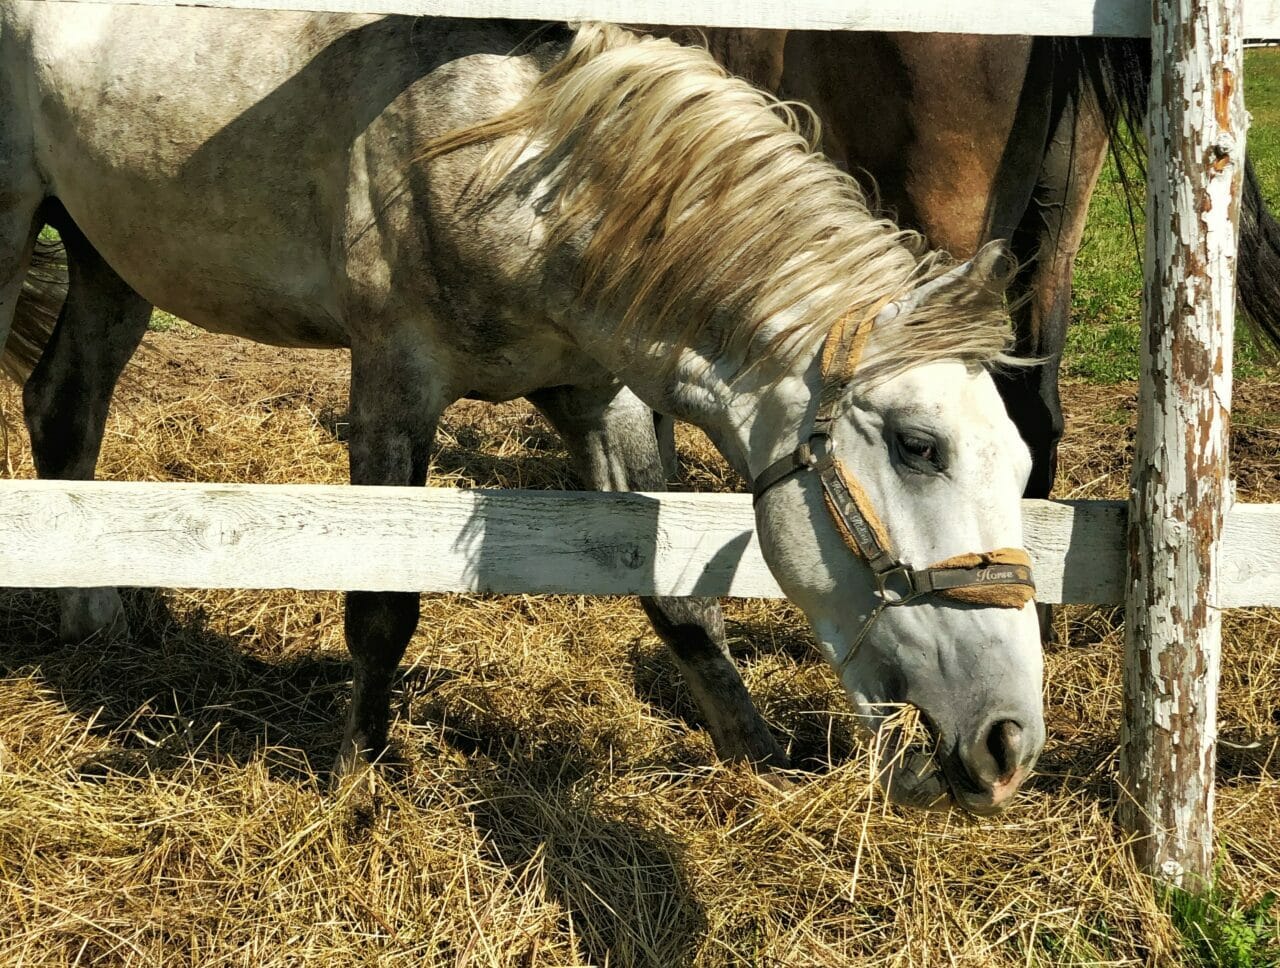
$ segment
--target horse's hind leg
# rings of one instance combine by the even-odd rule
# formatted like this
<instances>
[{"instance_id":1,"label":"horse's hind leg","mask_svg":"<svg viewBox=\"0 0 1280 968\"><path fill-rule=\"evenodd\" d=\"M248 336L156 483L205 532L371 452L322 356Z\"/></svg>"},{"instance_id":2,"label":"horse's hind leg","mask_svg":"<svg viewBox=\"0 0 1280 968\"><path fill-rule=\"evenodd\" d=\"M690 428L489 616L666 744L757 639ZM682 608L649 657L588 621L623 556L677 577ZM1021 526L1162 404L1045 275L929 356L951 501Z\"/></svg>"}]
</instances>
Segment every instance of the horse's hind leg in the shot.
<instances>
[{"instance_id":1,"label":"horse's hind leg","mask_svg":"<svg viewBox=\"0 0 1280 968\"><path fill-rule=\"evenodd\" d=\"M723 616L715 599L657 597L640 600L654 627L671 652L698 703L719 755L726 760L739 760L784 767L788 760L756 709L726 646ZM566 442L584 485L599 490L665 490L666 476L651 411L627 390L610 387L559 387L532 394L529 399L543 412Z\"/></svg>"},{"instance_id":2,"label":"horse's hind leg","mask_svg":"<svg viewBox=\"0 0 1280 968\"><path fill-rule=\"evenodd\" d=\"M37 474L44 479L91 480L94 475L110 402L117 379L144 335L152 307L115 273L70 221L60 219L58 226L67 250L69 277L68 293L51 337L24 388L24 414L30 433ZM75 642L118 623L124 613L115 587L61 589L60 638Z\"/></svg>"},{"instance_id":3,"label":"horse's hind leg","mask_svg":"<svg viewBox=\"0 0 1280 968\"><path fill-rule=\"evenodd\" d=\"M9 334L28 269L35 235L32 213L0 211L0 347L2 347Z\"/></svg>"},{"instance_id":4,"label":"horse's hind leg","mask_svg":"<svg viewBox=\"0 0 1280 968\"><path fill-rule=\"evenodd\" d=\"M418 355L389 345L367 346L358 341L353 345L350 420L350 467L352 484L422 486L425 482L437 421L445 405L433 375L417 365ZM387 745L392 680L419 620L420 596L416 593L354 591L346 593L345 635L353 663L353 693L347 723L334 772L347 773L382 753Z\"/></svg>"},{"instance_id":5,"label":"horse's hind leg","mask_svg":"<svg viewBox=\"0 0 1280 968\"><path fill-rule=\"evenodd\" d=\"M1059 393L1059 370L1070 320L1074 261L1082 240L1091 195L1106 156L1108 142L1100 111L1091 96L1082 92L1079 100L1063 105L1047 143L1032 201L1011 240L1013 253L1023 267L1009 292L1017 306L1013 317L1018 354L1042 358L1042 363L997 371L994 376L1011 418L1031 451L1032 467L1024 497L1048 498L1054 483L1064 422ZM1050 643L1055 637L1052 606L1038 605L1043 640Z\"/></svg>"}]
</instances>

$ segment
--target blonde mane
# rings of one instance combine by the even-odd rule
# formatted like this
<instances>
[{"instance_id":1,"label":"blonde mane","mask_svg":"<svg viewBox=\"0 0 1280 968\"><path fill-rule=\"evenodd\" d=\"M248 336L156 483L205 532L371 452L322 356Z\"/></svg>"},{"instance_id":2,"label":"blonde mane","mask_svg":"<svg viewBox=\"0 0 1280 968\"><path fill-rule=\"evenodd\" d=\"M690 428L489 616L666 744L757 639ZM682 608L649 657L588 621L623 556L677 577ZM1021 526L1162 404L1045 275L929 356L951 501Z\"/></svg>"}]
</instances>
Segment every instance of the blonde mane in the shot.
<instances>
[{"instance_id":1,"label":"blonde mane","mask_svg":"<svg viewBox=\"0 0 1280 968\"><path fill-rule=\"evenodd\" d=\"M430 145L423 157L434 157L465 145L496 141L473 186L483 193L510 190L532 195L546 224L548 253L572 239L582 248L578 285L583 307L621 319L618 336L671 346L673 360L686 347L704 348L712 333L720 335L715 351L742 366L762 354L814 350L839 316L867 317L949 267L938 254L925 254L921 238L871 214L856 182L831 164L802 133L796 110L726 73L704 50L632 33L615 25L581 24L569 51L516 107L487 122L446 135ZM996 290L976 284L955 286L887 327L865 367L884 377L919 364L948 359L980 364L1009 362L1010 327L1002 305L1003 280Z\"/></svg>"}]
</instances>

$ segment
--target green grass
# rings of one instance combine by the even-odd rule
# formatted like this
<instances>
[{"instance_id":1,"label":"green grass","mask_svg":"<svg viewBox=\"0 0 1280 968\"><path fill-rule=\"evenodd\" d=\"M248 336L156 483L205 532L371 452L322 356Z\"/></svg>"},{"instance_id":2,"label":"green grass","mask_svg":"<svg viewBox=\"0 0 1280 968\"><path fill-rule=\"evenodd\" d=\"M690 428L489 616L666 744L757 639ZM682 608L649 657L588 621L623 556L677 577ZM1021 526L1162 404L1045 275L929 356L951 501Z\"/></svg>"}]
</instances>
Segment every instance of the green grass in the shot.
<instances>
[{"instance_id":1,"label":"green grass","mask_svg":"<svg viewBox=\"0 0 1280 968\"><path fill-rule=\"evenodd\" d=\"M1120 180L1113 166L1108 163L1093 197L1082 247L1077 261L1073 297L1073 321L1068 333L1064 374L1104 384L1137 379L1142 287L1142 214L1139 210L1136 242ZM1280 207L1280 49L1259 49L1246 52L1246 101L1254 119L1247 146L1263 186L1265 199L1273 209ZM1237 378L1275 376L1277 368L1256 345L1243 322L1236 331L1234 372Z\"/></svg>"},{"instance_id":2,"label":"green grass","mask_svg":"<svg viewBox=\"0 0 1280 968\"><path fill-rule=\"evenodd\" d=\"M1218 886L1200 895L1172 888L1164 893L1163 902L1184 940L1183 956L1185 964L1209 968L1280 968L1280 925L1277 921L1276 894L1271 891L1247 906Z\"/></svg>"},{"instance_id":3,"label":"green grass","mask_svg":"<svg viewBox=\"0 0 1280 968\"><path fill-rule=\"evenodd\" d=\"M163 310L154 309L148 325L148 329L155 332L167 332L174 329L190 325L183 320Z\"/></svg>"},{"instance_id":4,"label":"green grass","mask_svg":"<svg viewBox=\"0 0 1280 968\"><path fill-rule=\"evenodd\" d=\"M1037 932L1028 956L1028 964L1037 966L1092 965L1114 963L1120 959L1112 941L1112 932L1104 915L1098 914L1092 919L1092 923L1078 922L1072 932L1061 932L1045 930Z\"/></svg>"},{"instance_id":5,"label":"green grass","mask_svg":"<svg viewBox=\"0 0 1280 968\"><path fill-rule=\"evenodd\" d=\"M1280 968L1280 911L1276 894L1270 891L1248 905L1218 885L1198 894L1174 888L1161 890L1161 902L1182 939L1178 962L1185 968ZM1068 932L1047 930L1038 932L1028 957L1028 965L1086 965L1114 963L1118 960L1111 927L1100 913L1089 921L1080 921Z\"/></svg>"}]
</instances>

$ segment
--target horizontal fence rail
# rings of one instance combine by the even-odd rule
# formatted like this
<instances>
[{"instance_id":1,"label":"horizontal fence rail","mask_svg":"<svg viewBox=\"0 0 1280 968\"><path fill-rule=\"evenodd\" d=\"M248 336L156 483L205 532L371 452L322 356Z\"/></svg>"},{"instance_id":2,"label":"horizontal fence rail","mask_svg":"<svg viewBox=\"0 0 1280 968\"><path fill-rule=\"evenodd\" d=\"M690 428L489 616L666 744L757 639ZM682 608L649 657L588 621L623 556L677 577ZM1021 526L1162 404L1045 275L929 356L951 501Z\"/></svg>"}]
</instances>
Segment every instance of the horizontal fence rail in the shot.
<instances>
[{"instance_id":1,"label":"horizontal fence rail","mask_svg":"<svg viewBox=\"0 0 1280 968\"><path fill-rule=\"evenodd\" d=\"M45 587L109 585L208 588L275 588L455 592L692 595L743 597L782 597L758 551L750 496L734 494L659 494L287 485L11 481L0 484L0 574L10 587ZM1025 543L1035 562L1040 601L1119 605L1125 593L1124 506L1121 502L1025 501ZM1228 517L1219 606L1280 605L1280 505L1240 505Z\"/></svg>"},{"instance_id":2,"label":"horizontal fence rail","mask_svg":"<svg viewBox=\"0 0 1280 968\"><path fill-rule=\"evenodd\" d=\"M1009 35L1145 37L1151 33L1151 8L1149 0L941 0L769 0L203 0L187 3L176 0L123 0L127 3L146 5L420 15L467 18L505 18L525 20L598 20L629 23L789 29L898 31ZM1246 35L1258 38L1280 38L1280 0L1248 0L1244 13ZM121 0L52 0L56 1L121 5Z\"/></svg>"}]
</instances>

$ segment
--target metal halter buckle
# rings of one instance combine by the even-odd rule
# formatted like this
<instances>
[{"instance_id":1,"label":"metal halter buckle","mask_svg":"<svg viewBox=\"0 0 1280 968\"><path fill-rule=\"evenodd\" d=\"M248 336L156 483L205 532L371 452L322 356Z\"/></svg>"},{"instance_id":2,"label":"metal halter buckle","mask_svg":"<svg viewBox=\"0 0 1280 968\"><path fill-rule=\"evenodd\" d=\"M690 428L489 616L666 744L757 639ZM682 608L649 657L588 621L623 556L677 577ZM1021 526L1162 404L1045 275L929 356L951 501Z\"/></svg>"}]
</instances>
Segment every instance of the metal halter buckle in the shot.
<instances>
[{"instance_id":1,"label":"metal halter buckle","mask_svg":"<svg viewBox=\"0 0 1280 968\"><path fill-rule=\"evenodd\" d=\"M891 607L905 604L920 596L922 592L917 586L914 570L906 564L899 563L886 570L873 572L879 595L884 604Z\"/></svg>"}]
</instances>

